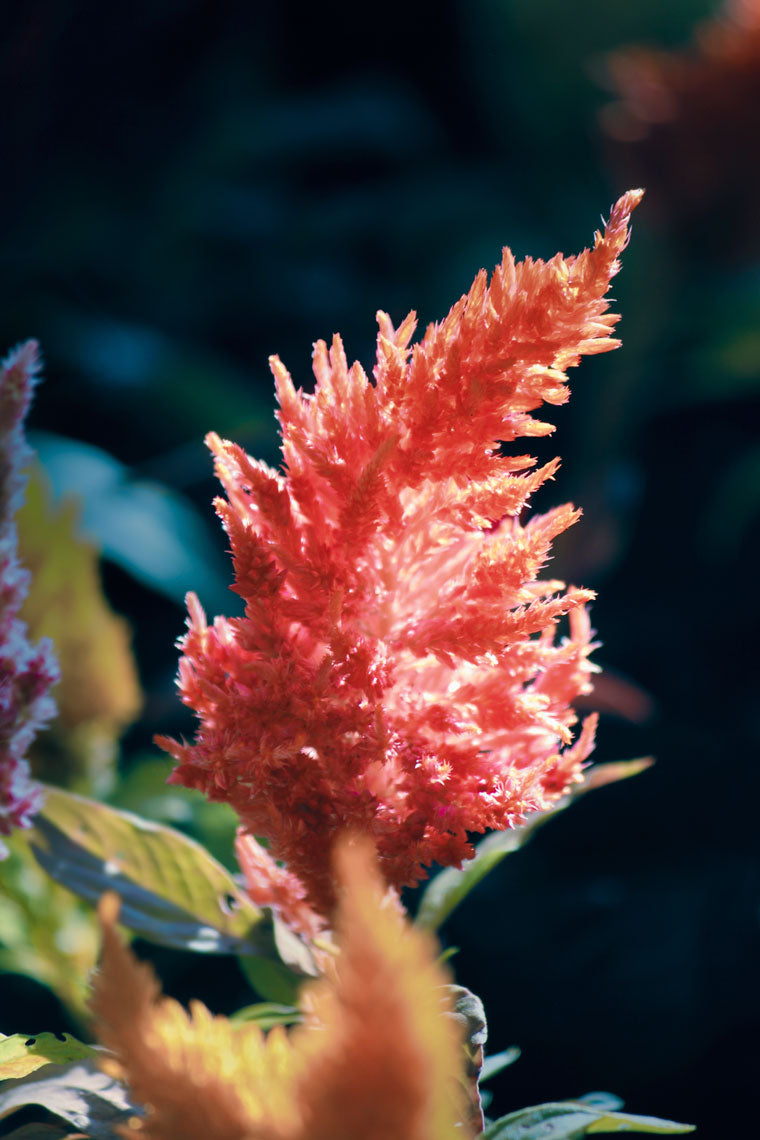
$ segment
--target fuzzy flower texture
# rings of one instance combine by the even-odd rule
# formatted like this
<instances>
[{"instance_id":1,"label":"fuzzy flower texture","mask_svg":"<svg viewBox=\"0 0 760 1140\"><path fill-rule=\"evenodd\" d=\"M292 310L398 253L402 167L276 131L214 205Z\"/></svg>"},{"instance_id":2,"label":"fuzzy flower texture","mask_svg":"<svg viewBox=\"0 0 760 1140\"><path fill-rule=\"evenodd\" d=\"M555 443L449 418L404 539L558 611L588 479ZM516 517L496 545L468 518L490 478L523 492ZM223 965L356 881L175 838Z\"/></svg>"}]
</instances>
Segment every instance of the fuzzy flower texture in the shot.
<instances>
[{"instance_id":1,"label":"fuzzy flower texture","mask_svg":"<svg viewBox=\"0 0 760 1140\"><path fill-rule=\"evenodd\" d=\"M49 691L59 676L50 641L44 638L35 646L29 642L26 626L18 615L28 590L28 575L19 562L14 517L21 503L26 481L24 470L32 458L23 433L23 423L30 404L39 369L37 342L28 341L9 354L0 367L0 836L7 835L16 827L28 826L31 817L40 805L39 792L30 779L26 755L35 735L56 712ZM8 853L0 840L0 859Z\"/></svg>"},{"instance_id":2,"label":"fuzzy flower texture","mask_svg":"<svg viewBox=\"0 0 760 1140\"><path fill-rule=\"evenodd\" d=\"M297 390L278 357L271 360L280 407L284 474L278 473L213 433L207 438L226 497L215 502L231 543L237 591L245 600L245 617L208 622L196 597L189 595L189 631L182 641L179 689L201 721L194 744L158 740L178 763L170 779L232 805L241 818L240 856L256 901L273 903L303 929L330 916L335 902L330 849L345 830L372 836L387 883L397 888L417 883L431 864L456 865L474 853L467 833L509 828L556 801L577 778L593 746L593 716L575 733L574 699L591 691L590 624L584 608L592 592L540 577L554 538L577 520L579 512L568 504L524 521L529 496L558 471L558 459L540 467L510 446L520 437L546 436L554 428L530 415L541 403L562 404L569 398L566 371L582 357L618 347L606 294L629 236L629 219L643 192L631 190L616 203L603 233L580 256L516 262L508 248L489 282L484 270L445 318L412 346L413 312L397 328L380 312L374 384L356 362L349 369L339 336L314 348L314 395ZM557 624L568 614L569 636L557 636Z\"/></svg>"},{"instance_id":3,"label":"fuzzy flower texture","mask_svg":"<svg viewBox=\"0 0 760 1140\"><path fill-rule=\"evenodd\" d=\"M463 1055L457 1021L450 1016L448 976L435 960L436 946L388 904L369 841L352 842L349 836L335 846L335 875L341 885L336 925L340 953L323 978L306 986L300 997L305 1021L288 1034L277 1026L265 1036L255 1022L243 1023L212 1015L201 1003L192 1001L189 1014L173 999L162 996L150 967L135 960L114 929L118 899L106 894L99 906L105 941L92 1001L99 1041L111 1052L103 1056L102 1068L128 1084L132 1096L146 1111L120 1131L139 1140L389 1140L468 1140L472 1133L467 1123L457 1123L466 1107L461 1092Z\"/></svg>"}]
</instances>

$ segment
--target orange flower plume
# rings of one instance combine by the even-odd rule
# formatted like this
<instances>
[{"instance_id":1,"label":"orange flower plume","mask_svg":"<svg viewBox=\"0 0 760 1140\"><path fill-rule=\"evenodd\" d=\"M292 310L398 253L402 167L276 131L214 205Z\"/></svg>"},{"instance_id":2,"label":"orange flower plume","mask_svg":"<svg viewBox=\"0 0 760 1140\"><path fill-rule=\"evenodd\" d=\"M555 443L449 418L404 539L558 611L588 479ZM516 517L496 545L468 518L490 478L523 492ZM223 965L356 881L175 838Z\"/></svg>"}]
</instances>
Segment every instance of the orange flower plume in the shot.
<instances>
[{"instance_id":1,"label":"orange flower plume","mask_svg":"<svg viewBox=\"0 0 760 1140\"><path fill-rule=\"evenodd\" d=\"M457 1090L464 1057L452 1017L445 1017L441 988L449 979L435 961L434 943L404 920L396 908L389 905L367 839L357 843L345 840L337 847L336 876L342 887L337 920L337 937L341 950L332 978L314 983L304 991L305 1023L288 1034L279 1026L265 1036L255 1023L234 1023L193 1002L189 1015L175 1000L163 997L150 967L138 963L115 932L116 896L106 896L101 905L104 945L101 967L95 981L93 1003L100 1041L112 1052L104 1067L127 1082L134 1098L146 1108L146 1116L123 1133L152 1140L381 1140L466 1140L470 1133L456 1126L459 1107Z\"/></svg>"},{"instance_id":2,"label":"orange flower plume","mask_svg":"<svg viewBox=\"0 0 760 1140\"><path fill-rule=\"evenodd\" d=\"M530 456L509 454L502 445L554 430L529 414L543 403L560 404L568 399L566 371L586 355L617 347L605 296L629 237L629 218L643 192L631 190L618 201L592 248L575 257L517 263L508 249L489 283L484 270L442 323L430 326L419 343L410 348L416 317L411 313L398 328L381 312L373 384L357 362L349 369L340 339L314 347L315 394L297 391L280 360L272 358L285 456L282 476L212 433L208 439L227 498L215 503L231 542L237 591L246 601L243 619L216 618L211 627L193 594L179 680L182 697L201 720L194 744L158 739L178 763L171 778L235 807L248 834L269 840L250 885L257 898L267 894L265 864L282 859L316 913L329 916L334 903L330 847L344 829L372 836L386 881L396 887L417 883L431 864L456 865L473 852L466 833L508 828L560 796L577 776L594 743L591 717L573 743L574 699L590 690L590 626L583 608L592 593L539 577L554 538L577 520L579 512L567 504L524 523L519 519L532 493L557 472L558 460L536 469ZM556 640L556 625L569 614L571 636Z\"/></svg>"}]
</instances>

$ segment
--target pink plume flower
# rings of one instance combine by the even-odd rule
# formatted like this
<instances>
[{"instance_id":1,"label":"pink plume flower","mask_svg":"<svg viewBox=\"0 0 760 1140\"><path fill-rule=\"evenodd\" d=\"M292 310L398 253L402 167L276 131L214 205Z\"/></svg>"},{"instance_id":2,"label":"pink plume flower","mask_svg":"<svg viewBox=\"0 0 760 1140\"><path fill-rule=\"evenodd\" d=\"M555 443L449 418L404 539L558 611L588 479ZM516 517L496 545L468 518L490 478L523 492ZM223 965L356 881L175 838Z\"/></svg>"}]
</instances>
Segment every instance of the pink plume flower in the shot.
<instances>
[{"instance_id":1,"label":"pink plume flower","mask_svg":"<svg viewBox=\"0 0 760 1140\"><path fill-rule=\"evenodd\" d=\"M576 521L580 513L568 504L522 522L528 498L559 468L557 459L536 470L534 460L505 448L520 436L544 436L554 428L530 416L541 404L567 401L566 371L586 355L618 347L605 295L629 235L629 218L643 192L633 190L620 198L593 247L576 257L516 263L508 248L489 282L481 271L467 294L411 348L415 314L396 327L380 312L374 384L356 362L349 368L340 339L314 346L315 394L298 391L278 358L271 359L280 407L284 468L282 475L213 434L207 438L226 497L215 503L229 537L235 568L235 590L246 600L245 617L208 622L196 597L189 595L189 630L181 643L179 690L200 721L194 744L158 739L178 763L170 779L234 806L248 835L267 837L269 852L244 846L251 893L262 897L275 879L282 909L307 902L325 917L335 904L330 850L342 830L367 832L375 842L386 881L396 887L416 884L430 864L456 865L473 853L468 833L509 828L558 799L577 778L593 746L593 716L573 740L575 699L591 690L589 591L539 577L555 537ZM557 638L557 624L568 614L570 635ZM286 862L288 875L277 877L276 859Z\"/></svg>"},{"instance_id":2,"label":"pink plume flower","mask_svg":"<svg viewBox=\"0 0 760 1140\"><path fill-rule=\"evenodd\" d=\"M8 835L13 828L29 826L31 816L40 808L40 794L30 779L26 754L37 732L56 712L49 690L59 677L51 642L44 638L35 646L29 643L25 624L17 616L28 588L28 576L19 563L14 515L22 499L25 482L24 470L32 457L23 434L23 422L28 411L39 370L38 347L36 341L28 341L9 354L0 368L0 835ZM7 852L0 841L0 859Z\"/></svg>"}]
</instances>

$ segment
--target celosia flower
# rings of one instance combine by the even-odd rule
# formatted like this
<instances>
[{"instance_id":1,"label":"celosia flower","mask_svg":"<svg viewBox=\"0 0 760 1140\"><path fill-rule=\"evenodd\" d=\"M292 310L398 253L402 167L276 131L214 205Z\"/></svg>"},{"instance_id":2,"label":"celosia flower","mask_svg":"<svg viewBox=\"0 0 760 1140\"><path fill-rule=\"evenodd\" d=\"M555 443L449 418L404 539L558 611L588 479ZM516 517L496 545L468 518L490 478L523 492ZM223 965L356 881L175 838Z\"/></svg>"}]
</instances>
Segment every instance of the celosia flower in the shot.
<instances>
[{"instance_id":1,"label":"celosia flower","mask_svg":"<svg viewBox=\"0 0 760 1140\"><path fill-rule=\"evenodd\" d=\"M0 835L8 835L14 827L26 827L39 805L39 793L30 780L26 754L37 732L54 714L55 706L48 692L59 676L51 644L46 638L33 645L29 643L25 624L17 617L28 588L28 576L19 563L14 515L22 499L25 480L23 472L31 457L23 435L23 422L29 407L39 367L37 342L29 341L10 353L0 368ZM0 841L0 859L7 852Z\"/></svg>"},{"instance_id":2,"label":"celosia flower","mask_svg":"<svg viewBox=\"0 0 760 1140\"><path fill-rule=\"evenodd\" d=\"M249 885L266 887L264 865L282 859L298 883L317 912L328 915L334 899L329 854L335 835L346 829L372 835L386 880L396 887L417 882L431 863L456 864L472 853L468 832L508 828L557 799L577 777L594 743L592 718L573 742L574 699L590 690L590 625L583 608L592 593L539 577L554 538L577 520L579 512L567 504L524 522L520 517L532 493L557 472L558 460L532 470L535 460L503 449L520 436L543 436L554 429L529 415L542 404L567 401L566 372L583 356L617 347L605 296L628 238L629 216L642 194L633 190L620 199L593 247L576 257L516 263L508 249L490 281L481 271L468 294L411 349L414 313L396 329L382 312L373 385L357 363L349 369L340 339L314 347L315 394L297 392L279 359L271 360L280 406L285 474L279 474L213 434L208 439L227 498L216 503L231 542L238 591L247 603L243 619L217 618L211 627L193 595L179 681L183 700L198 713L200 725L194 745L158 740L179 763L171 778L234 805L248 834L269 840ZM556 640L556 625L569 614L570 636Z\"/></svg>"},{"instance_id":3,"label":"celosia flower","mask_svg":"<svg viewBox=\"0 0 760 1140\"><path fill-rule=\"evenodd\" d=\"M303 995L305 1022L288 1034L279 1026L265 1036L254 1022L234 1024L193 1002L189 1015L175 1000L160 997L158 984L149 966L137 963L114 929L116 896L106 896L101 907L104 930L104 951L92 998L99 1038L114 1056L105 1066L128 1083L133 1097L148 1110L133 1134L155 1140L375 1140L465 1140L469 1132L457 1127L457 1080L461 1077L463 1053L452 1020L443 1015L441 986L449 980L435 961L433 943L409 924L387 900L367 840L337 846L337 877L343 888L338 907L337 938L341 951L331 976L309 985Z\"/></svg>"},{"instance_id":4,"label":"celosia flower","mask_svg":"<svg viewBox=\"0 0 760 1140\"><path fill-rule=\"evenodd\" d=\"M697 24L690 43L675 51L632 45L617 50L606 60L606 79L619 100L603 110L601 120L610 154L623 179L644 179L652 198L653 216L661 219L682 242L690 257L707 252L724 261L729 255L744 260L757 256L760 245L760 215L756 207L760 186L760 160L757 147L747 143L760 135L760 0L725 0L713 18ZM732 217L731 228L713 224L712 218Z\"/></svg>"}]
</instances>

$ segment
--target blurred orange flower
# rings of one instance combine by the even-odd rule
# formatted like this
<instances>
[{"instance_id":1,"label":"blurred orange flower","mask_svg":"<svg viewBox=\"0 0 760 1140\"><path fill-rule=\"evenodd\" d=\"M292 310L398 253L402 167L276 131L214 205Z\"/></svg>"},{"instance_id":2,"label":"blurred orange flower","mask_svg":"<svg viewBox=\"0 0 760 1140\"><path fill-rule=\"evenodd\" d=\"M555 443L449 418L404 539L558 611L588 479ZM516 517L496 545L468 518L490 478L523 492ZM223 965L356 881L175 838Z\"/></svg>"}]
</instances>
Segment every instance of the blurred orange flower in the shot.
<instances>
[{"instance_id":1,"label":"blurred orange flower","mask_svg":"<svg viewBox=\"0 0 760 1140\"><path fill-rule=\"evenodd\" d=\"M427 864L455 865L473 853L467 832L508 828L557 799L576 779L594 743L591 717L573 743L574 699L590 690L591 629L583 607L592 593L539 577L555 537L576 521L580 513L568 504L524 522L520 517L532 493L556 474L557 459L536 470L531 456L508 454L502 444L554 430L529 414L543 404L567 401L566 371L584 356L618 346L605 296L629 237L629 218L643 192L631 191L619 200L592 248L575 257L517 263L508 249L489 283L484 270L447 316L412 347L414 313L396 329L382 312L373 385L358 363L349 368L340 339L314 347L315 394L298 392L278 358L271 360L280 406L285 472L282 476L215 435L207 437L227 498L215 504L231 540L236 582L247 607L243 619L217 618L211 626L193 595L179 681L182 697L201 719L194 744L158 739L179 763L171 778L233 805L249 835L267 837L270 852L248 848L249 888L258 901L267 901L274 876L280 893L327 916L334 902L330 849L343 829L372 835L386 880L397 887L419 881ZM556 640L556 623L569 614L570 636ZM284 880L272 860L284 860L292 877Z\"/></svg>"},{"instance_id":2,"label":"blurred orange flower","mask_svg":"<svg viewBox=\"0 0 760 1140\"><path fill-rule=\"evenodd\" d=\"M457 1125L463 1054L453 1018L447 1017L442 988L450 979L435 962L435 944L390 906L368 842L345 840L337 846L336 877L341 887L337 921L338 958L328 978L312 983L302 995L306 1021L288 1034L279 1026L264 1035L257 1025L214 1016L200 1003L193 1003L189 1013L174 1000L160 996L158 983L149 966L138 963L114 929L118 908L116 896L106 896L101 904L104 944L101 968L95 980L93 1003L99 1038L113 1056L103 1063L110 1073L124 1079L147 1114L124 1132L151 1140L384 1140L465 1140L470 1133Z\"/></svg>"},{"instance_id":3,"label":"blurred orange flower","mask_svg":"<svg viewBox=\"0 0 760 1140\"><path fill-rule=\"evenodd\" d=\"M760 216L756 206L760 188L760 148L750 140L760 138L760 0L728 0L712 19L696 26L691 44L678 52L633 45L618 50L606 59L604 80L619 99L602 111L601 122L612 158L624 182L634 178L646 184L654 214L695 252L707 252L718 258L756 256L760 250Z\"/></svg>"}]
</instances>

